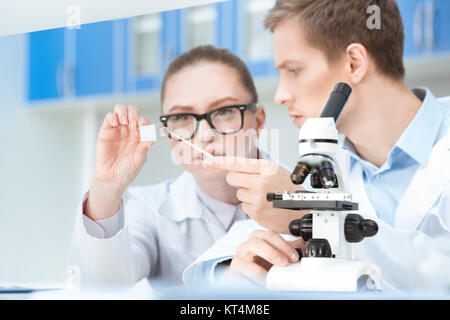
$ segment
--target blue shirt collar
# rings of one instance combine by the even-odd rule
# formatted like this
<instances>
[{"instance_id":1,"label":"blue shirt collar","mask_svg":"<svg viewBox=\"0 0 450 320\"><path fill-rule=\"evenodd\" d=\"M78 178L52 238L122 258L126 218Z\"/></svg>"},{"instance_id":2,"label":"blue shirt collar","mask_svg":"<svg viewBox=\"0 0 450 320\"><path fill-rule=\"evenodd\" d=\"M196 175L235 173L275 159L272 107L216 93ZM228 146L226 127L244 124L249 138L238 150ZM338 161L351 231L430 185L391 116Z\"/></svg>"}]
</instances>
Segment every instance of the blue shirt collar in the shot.
<instances>
[{"instance_id":1,"label":"blue shirt collar","mask_svg":"<svg viewBox=\"0 0 450 320\"><path fill-rule=\"evenodd\" d=\"M387 162L392 161L393 150L400 149L421 165L425 165L429 157L429 155L436 141L444 116L445 110L428 88L418 88L411 91L423 102L421 107L414 118L402 134L394 146L389 155ZM344 147L350 152L352 160L351 165L356 161L368 162L360 158L351 141L345 138ZM374 165L372 169L376 170Z\"/></svg>"}]
</instances>

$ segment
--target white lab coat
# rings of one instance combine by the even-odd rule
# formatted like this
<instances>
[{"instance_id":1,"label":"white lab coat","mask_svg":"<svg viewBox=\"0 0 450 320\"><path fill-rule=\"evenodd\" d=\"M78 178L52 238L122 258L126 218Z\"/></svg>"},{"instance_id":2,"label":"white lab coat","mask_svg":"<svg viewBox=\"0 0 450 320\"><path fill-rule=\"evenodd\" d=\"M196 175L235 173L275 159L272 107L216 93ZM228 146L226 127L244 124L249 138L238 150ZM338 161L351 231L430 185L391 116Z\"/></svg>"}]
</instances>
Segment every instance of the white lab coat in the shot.
<instances>
[{"instance_id":1,"label":"white lab coat","mask_svg":"<svg viewBox=\"0 0 450 320\"><path fill-rule=\"evenodd\" d=\"M397 208L395 225L391 226L378 218L372 205L369 200L363 180L362 167L357 163L352 169L350 175L350 186L354 201L359 203L359 214L376 221L380 227L377 235L354 245L356 260L369 261L375 264L380 268L384 282L384 290L391 291L412 292L410 291L441 293L450 291L450 132L435 145L425 166L421 166L417 171ZM213 282L217 281L212 268L205 274L205 266L211 266L212 261L216 264L235 255L238 245L246 240L255 229L265 229L251 220L236 222L225 237L217 241L215 245L209 249L184 271L183 280L187 288L191 290L202 285L198 282L205 281Z\"/></svg>"},{"instance_id":2,"label":"white lab coat","mask_svg":"<svg viewBox=\"0 0 450 320\"><path fill-rule=\"evenodd\" d=\"M79 266L81 270L81 281L84 286L130 286L142 279L147 277L154 288L163 288L183 285L181 276L184 269L190 264L217 240L225 235L227 231L215 214L198 198L195 176L185 170L178 178L154 185L132 187L127 190L127 201L121 203L119 213L124 221L124 227L114 236L104 239L91 236L86 229L83 222L82 204L77 211L71 246L71 255L72 263ZM272 155L259 149L260 158L272 160ZM239 206L239 214L235 215L234 219L248 218Z\"/></svg>"},{"instance_id":3,"label":"white lab coat","mask_svg":"<svg viewBox=\"0 0 450 320\"><path fill-rule=\"evenodd\" d=\"M177 179L168 181L155 185L142 186L129 188L127 201L120 206L125 220L123 229L110 238L102 239L91 236L86 230L82 218L82 206L78 208L72 242L72 262L81 268L81 281L84 286L131 286L141 279L147 277L155 280L150 284L164 287L182 285L181 277L182 271L218 239L226 234L225 228L215 216L202 204L197 195L195 177L185 170Z\"/></svg>"}]
</instances>

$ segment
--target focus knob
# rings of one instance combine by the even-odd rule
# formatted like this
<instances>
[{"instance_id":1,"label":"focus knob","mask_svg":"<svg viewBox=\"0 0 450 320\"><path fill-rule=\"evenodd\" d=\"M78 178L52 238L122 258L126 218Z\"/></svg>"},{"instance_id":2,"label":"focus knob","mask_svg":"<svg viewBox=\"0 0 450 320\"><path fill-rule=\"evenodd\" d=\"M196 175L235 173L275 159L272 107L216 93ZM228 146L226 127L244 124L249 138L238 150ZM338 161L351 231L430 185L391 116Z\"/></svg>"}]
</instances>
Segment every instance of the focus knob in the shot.
<instances>
[{"instance_id":1,"label":"focus knob","mask_svg":"<svg viewBox=\"0 0 450 320\"><path fill-rule=\"evenodd\" d=\"M310 239L307 243L306 245L305 254L306 257L324 257L331 258L332 256L332 252L331 247L327 239Z\"/></svg>"},{"instance_id":2,"label":"focus knob","mask_svg":"<svg viewBox=\"0 0 450 320\"><path fill-rule=\"evenodd\" d=\"M364 219L361 215L355 214L347 214L344 227L345 231L345 237L348 242L352 243L356 243L362 241L366 237L371 237L375 235L378 231L378 226L376 222L372 220L368 219Z\"/></svg>"},{"instance_id":3,"label":"focus knob","mask_svg":"<svg viewBox=\"0 0 450 320\"><path fill-rule=\"evenodd\" d=\"M292 235L302 237L303 240L306 241L310 240L312 237L312 230L313 218L312 214L307 214L301 219L297 219L292 221L289 225L289 231Z\"/></svg>"}]
</instances>

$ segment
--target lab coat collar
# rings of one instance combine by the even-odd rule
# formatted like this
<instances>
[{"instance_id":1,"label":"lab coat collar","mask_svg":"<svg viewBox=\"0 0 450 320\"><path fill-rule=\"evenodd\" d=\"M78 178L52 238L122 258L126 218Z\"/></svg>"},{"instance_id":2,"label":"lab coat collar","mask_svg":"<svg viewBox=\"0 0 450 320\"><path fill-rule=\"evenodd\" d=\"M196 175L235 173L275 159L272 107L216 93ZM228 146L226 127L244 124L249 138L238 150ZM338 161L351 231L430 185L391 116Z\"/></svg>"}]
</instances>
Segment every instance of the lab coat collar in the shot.
<instances>
[{"instance_id":1,"label":"lab coat collar","mask_svg":"<svg viewBox=\"0 0 450 320\"><path fill-rule=\"evenodd\" d=\"M397 142L394 148L397 147L401 149L421 165L424 166L428 159L433 146L435 143L442 122L444 118L445 109L440 107L441 106L434 95L426 88L418 88L411 91L423 102L422 105L414 118L405 130Z\"/></svg>"},{"instance_id":2,"label":"lab coat collar","mask_svg":"<svg viewBox=\"0 0 450 320\"><path fill-rule=\"evenodd\" d=\"M184 171L179 177L172 182L169 186L168 194L162 202L158 211L164 216L174 221L179 222L189 218L193 219L197 219L201 218L203 212L203 208L197 196L197 192L195 186L196 183L195 178L191 173Z\"/></svg>"},{"instance_id":3,"label":"lab coat collar","mask_svg":"<svg viewBox=\"0 0 450 320\"><path fill-rule=\"evenodd\" d=\"M437 202L443 191L448 185L450 180L450 169L447 167L450 162L450 130L447 135L438 142L433 148L427 161L426 166L420 166L413 178L407 190L398 205L395 218L395 226L399 228L406 228L410 230L417 228L423 219L425 214L429 212L433 205Z\"/></svg>"}]
</instances>

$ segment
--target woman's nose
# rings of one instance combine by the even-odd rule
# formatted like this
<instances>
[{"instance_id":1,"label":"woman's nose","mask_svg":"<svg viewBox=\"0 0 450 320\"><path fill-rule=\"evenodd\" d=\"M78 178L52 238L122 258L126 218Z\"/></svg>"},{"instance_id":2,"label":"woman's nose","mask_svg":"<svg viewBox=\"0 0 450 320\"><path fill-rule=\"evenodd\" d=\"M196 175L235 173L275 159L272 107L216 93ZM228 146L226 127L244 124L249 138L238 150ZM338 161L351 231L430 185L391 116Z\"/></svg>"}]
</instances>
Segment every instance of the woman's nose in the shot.
<instances>
[{"instance_id":1,"label":"woman's nose","mask_svg":"<svg viewBox=\"0 0 450 320\"><path fill-rule=\"evenodd\" d=\"M200 142L204 143L204 142L208 143L213 141L216 133L214 129L212 129L206 119L204 119L200 121L198 129L196 133L196 137Z\"/></svg>"}]
</instances>

